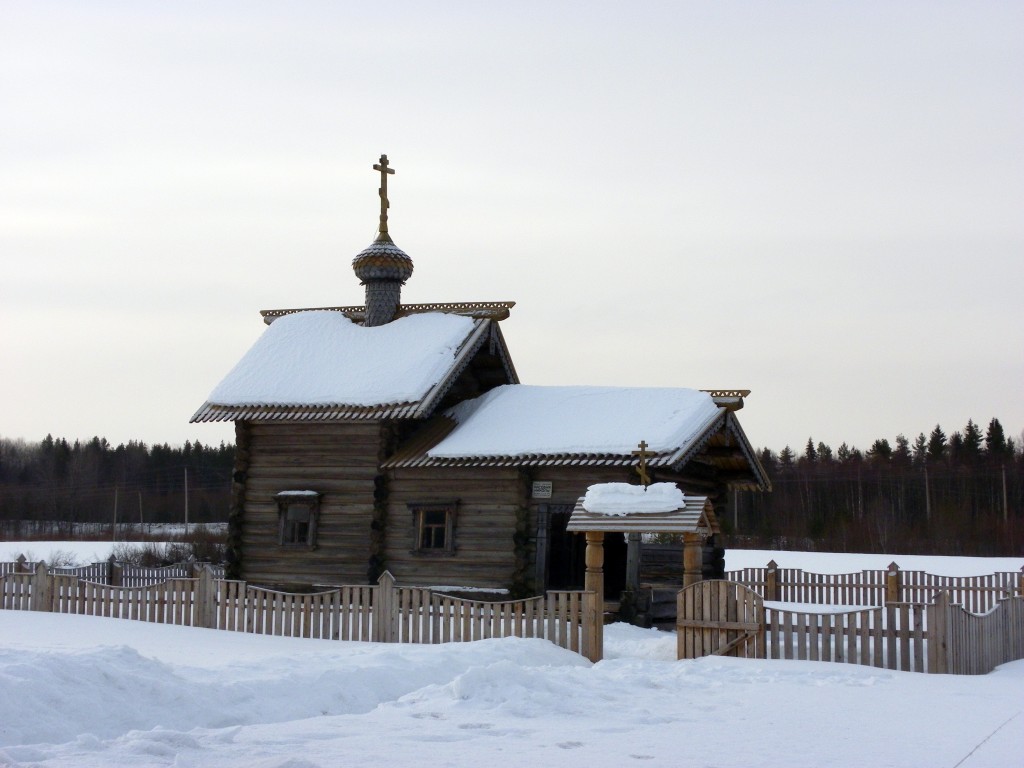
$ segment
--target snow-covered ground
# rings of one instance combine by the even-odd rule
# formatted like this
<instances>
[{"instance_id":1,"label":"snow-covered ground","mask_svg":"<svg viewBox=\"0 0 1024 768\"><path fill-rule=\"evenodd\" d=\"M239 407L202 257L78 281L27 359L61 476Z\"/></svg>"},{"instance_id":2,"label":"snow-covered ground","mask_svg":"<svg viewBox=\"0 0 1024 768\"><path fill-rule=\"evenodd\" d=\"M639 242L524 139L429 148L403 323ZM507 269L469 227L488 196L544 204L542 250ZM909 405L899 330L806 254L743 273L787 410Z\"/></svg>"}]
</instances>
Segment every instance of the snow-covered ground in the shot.
<instances>
[{"instance_id":1,"label":"snow-covered ground","mask_svg":"<svg viewBox=\"0 0 1024 768\"><path fill-rule=\"evenodd\" d=\"M30 561L37 561L41 559L51 564L57 558L60 562L73 561L73 565L83 565L107 560L115 547L124 546L122 542L98 541L44 541L0 541L0 561L14 561L22 554ZM167 542L131 542L130 546L162 546Z\"/></svg>"},{"instance_id":2,"label":"snow-covered ground","mask_svg":"<svg viewBox=\"0 0 1024 768\"><path fill-rule=\"evenodd\" d=\"M1024 740L1024 661L1003 666L987 676L961 677L903 673L840 664L714 658L676 662L674 635L617 624L606 628L606 661L594 664L541 640L508 639L433 646L369 644L267 637L91 617L0 611L0 766L196 766L278 768L353 766L674 766L962 766L969 768L1021 765Z\"/></svg>"},{"instance_id":3,"label":"snow-covered ground","mask_svg":"<svg viewBox=\"0 0 1024 768\"><path fill-rule=\"evenodd\" d=\"M894 561L903 570L918 570L944 576L966 576L987 575L995 572L1020 571L1024 565L1024 557L966 557L893 554L831 553L793 551L748 550L728 549L725 555L726 570L736 570L748 567L765 567L773 558L780 568L797 568L816 573L849 573L864 570L885 570Z\"/></svg>"},{"instance_id":4,"label":"snow-covered ground","mask_svg":"<svg viewBox=\"0 0 1024 768\"><path fill-rule=\"evenodd\" d=\"M829 663L724 659L675 661L675 635L616 624L606 628L606 659L596 665L541 640L508 639L436 646L386 645L278 638L87 617L0 611L0 766L255 766L265 768L364 765L473 766L618 766L646 762L670 766L1024 766L1024 660L979 677L924 675ZM1024 558L963 558L729 550L727 567L762 566L774 558L780 566L832 573L884 567L894 560L904 568L964 576L1022 568ZM110 542L0 542L0 559L52 557L59 551L83 564L110 556Z\"/></svg>"},{"instance_id":5,"label":"snow-covered ground","mask_svg":"<svg viewBox=\"0 0 1024 768\"><path fill-rule=\"evenodd\" d=\"M1024 557L957 557L884 554L835 553L731 549L726 551L726 568L730 570L748 567L764 567L773 558L780 567L797 568L820 573L844 573L870 569L886 569L893 560L904 570L922 570L939 575L960 576L984 575L999 571L1020 571L1024 564ZM0 560L13 561L22 553L30 560L43 559L51 563L55 554L60 553L73 559L80 565L106 560L117 544L112 542L92 541L0 541Z\"/></svg>"}]
</instances>

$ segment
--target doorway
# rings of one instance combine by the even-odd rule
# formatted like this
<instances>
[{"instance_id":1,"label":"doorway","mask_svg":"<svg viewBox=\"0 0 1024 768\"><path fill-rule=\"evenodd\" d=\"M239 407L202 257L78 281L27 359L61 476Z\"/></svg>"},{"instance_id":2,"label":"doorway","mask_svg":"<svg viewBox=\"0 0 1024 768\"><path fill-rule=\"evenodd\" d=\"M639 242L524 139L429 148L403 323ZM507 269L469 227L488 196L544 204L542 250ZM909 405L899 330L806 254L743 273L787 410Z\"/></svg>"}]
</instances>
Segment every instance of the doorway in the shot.
<instances>
[{"instance_id":1,"label":"doorway","mask_svg":"<svg viewBox=\"0 0 1024 768\"><path fill-rule=\"evenodd\" d=\"M584 586L586 541L583 533L571 533L566 530L573 509L573 505L549 505L549 516L547 578L547 590L582 590ZM614 600L618 599L625 585L626 575L627 543L622 533L606 533L604 540L604 576L605 598Z\"/></svg>"}]
</instances>

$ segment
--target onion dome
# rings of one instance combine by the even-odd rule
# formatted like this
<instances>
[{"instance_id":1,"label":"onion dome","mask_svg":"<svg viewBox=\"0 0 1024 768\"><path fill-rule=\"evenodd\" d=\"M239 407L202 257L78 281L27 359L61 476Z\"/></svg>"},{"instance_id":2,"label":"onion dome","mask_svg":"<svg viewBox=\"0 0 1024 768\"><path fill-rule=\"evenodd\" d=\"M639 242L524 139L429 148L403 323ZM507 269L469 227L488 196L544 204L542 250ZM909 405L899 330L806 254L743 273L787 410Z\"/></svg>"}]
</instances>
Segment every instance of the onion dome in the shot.
<instances>
[{"instance_id":1,"label":"onion dome","mask_svg":"<svg viewBox=\"0 0 1024 768\"><path fill-rule=\"evenodd\" d=\"M404 283L411 275L413 271L413 261L404 251L394 244L386 234L378 237L372 244L361 252L353 259L352 266L357 277L362 284L377 280L394 281Z\"/></svg>"}]
</instances>

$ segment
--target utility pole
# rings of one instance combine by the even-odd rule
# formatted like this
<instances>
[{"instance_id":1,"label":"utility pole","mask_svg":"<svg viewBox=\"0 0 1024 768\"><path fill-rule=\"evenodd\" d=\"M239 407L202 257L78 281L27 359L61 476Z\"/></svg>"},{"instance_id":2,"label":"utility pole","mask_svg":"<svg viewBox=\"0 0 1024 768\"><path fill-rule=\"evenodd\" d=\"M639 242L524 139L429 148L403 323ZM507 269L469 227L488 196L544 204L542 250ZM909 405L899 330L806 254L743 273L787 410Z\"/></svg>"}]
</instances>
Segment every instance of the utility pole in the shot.
<instances>
[{"instance_id":1,"label":"utility pole","mask_svg":"<svg viewBox=\"0 0 1024 768\"><path fill-rule=\"evenodd\" d=\"M184 484L185 498L184 500L185 530L186 537L189 533L189 510L188 487L188 471L186 466L184 469Z\"/></svg>"},{"instance_id":2,"label":"utility pole","mask_svg":"<svg viewBox=\"0 0 1024 768\"><path fill-rule=\"evenodd\" d=\"M858 501L857 505L858 511L858 519L862 519L864 514L863 503L862 469L859 463L857 469L857 481Z\"/></svg>"},{"instance_id":3,"label":"utility pole","mask_svg":"<svg viewBox=\"0 0 1024 768\"><path fill-rule=\"evenodd\" d=\"M927 465L925 462L924 469L925 492L926 510L926 520L930 522L931 518L931 512L930 489Z\"/></svg>"},{"instance_id":4,"label":"utility pole","mask_svg":"<svg viewBox=\"0 0 1024 768\"><path fill-rule=\"evenodd\" d=\"M118 507L118 493L119 489L117 485L115 485L115 489L113 511L112 529L111 533L112 537L112 541L116 541L116 530Z\"/></svg>"},{"instance_id":5,"label":"utility pole","mask_svg":"<svg viewBox=\"0 0 1024 768\"><path fill-rule=\"evenodd\" d=\"M142 494L140 489L138 492L139 509L140 519L140 534L142 533L142 529L144 524L143 511Z\"/></svg>"},{"instance_id":6,"label":"utility pole","mask_svg":"<svg viewBox=\"0 0 1024 768\"><path fill-rule=\"evenodd\" d=\"M1003 520L1004 524L1008 522L1008 500L1006 476L1005 464L1003 464L1001 468L1002 482L1003 508Z\"/></svg>"}]
</instances>

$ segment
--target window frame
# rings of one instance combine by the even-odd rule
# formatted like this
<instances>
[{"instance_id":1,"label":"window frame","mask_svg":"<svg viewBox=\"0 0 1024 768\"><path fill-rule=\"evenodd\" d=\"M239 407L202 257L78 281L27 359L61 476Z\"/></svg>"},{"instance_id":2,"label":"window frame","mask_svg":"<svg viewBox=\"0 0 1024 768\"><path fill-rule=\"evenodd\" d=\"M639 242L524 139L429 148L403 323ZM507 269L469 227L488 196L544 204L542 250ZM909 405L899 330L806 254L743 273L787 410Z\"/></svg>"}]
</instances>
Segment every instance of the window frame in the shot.
<instances>
[{"instance_id":1,"label":"window frame","mask_svg":"<svg viewBox=\"0 0 1024 768\"><path fill-rule=\"evenodd\" d=\"M456 524L459 502L455 501L410 503L407 505L411 514L412 533L413 545L410 552L414 554L425 556L450 556L456 553L455 536ZM436 523L428 523L428 514L442 512L446 515L443 527L443 542L441 546L424 546L424 533L428 526L435 532L441 527Z\"/></svg>"},{"instance_id":2,"label":"window frame","mask_svg":"<svg viewBox=\"0 0 1024 768\"><path fill-rule=\"evenodd\" d=\"M316 491L302 490L285 490L276 494L275 498L278 508L278 545L287 548L302 548L315 549L317 545L319 514L322 494ZM304 508L308 515L308 520L304 523L306 526L305 537L296 539L296 530L289 535L289 526L301 524L289 520L289 512L296 508Z\"/></svg>"}]
</instances>

